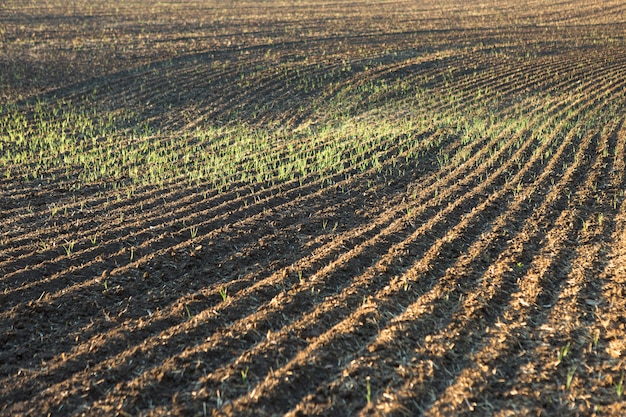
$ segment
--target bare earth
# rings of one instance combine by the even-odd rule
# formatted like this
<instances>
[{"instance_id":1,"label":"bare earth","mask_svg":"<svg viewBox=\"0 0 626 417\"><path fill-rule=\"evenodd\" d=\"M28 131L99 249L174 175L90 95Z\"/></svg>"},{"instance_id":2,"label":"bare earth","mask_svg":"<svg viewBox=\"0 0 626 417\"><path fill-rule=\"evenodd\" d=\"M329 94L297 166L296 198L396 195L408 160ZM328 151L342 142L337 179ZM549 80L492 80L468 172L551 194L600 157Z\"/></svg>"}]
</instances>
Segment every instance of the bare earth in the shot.
<instances>
[{"instance_id":1,"label":"bare earth","mask_svg":"<svg viewBox=\"0 0 626 417\"><path fill-rule=\"evenodd\" d=\"M37 123L37 106L45 106L50 122L66 109L81 109L95 118L104 113L120 138L115 153L134 141L189 145L189 165L197 156L190 133L211 126L244 126L257 131L311 138L336 125L390 126L390 132L361 151L358 136L351 150L370 165L336 167L322 175L312 173L285 180L230 178L224 187L174 176L166 181L133 183L132 175L86 180L78 166L59 163L41 169L38 161L18 159L16 141L0 130L0 151L12 156L0 164L0 416L352 415L625 416L626 326L626 2L615 0L523 1L329 1L325 0L255 1L4 0L0 5L0 116L12 110ZM76 133L69 137L89 149L103 139ZM430 114L431 124L410 124L421 114ZM402 145L415 138L415 155ZM483 130L468 125L485 122Z\"/></svg>"}]
</instances>

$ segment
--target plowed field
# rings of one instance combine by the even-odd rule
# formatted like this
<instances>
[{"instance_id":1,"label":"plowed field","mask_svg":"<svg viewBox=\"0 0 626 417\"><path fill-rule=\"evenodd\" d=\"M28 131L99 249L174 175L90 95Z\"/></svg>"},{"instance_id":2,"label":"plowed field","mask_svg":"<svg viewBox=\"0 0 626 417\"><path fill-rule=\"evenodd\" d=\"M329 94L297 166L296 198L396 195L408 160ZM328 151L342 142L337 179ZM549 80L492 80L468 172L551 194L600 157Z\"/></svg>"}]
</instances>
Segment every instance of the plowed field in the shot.
<instances>
[{"instance_id":1,"label":"plowed field","mask_svg":"<svg viewBox=\"0 0 626 417\"><path fill-rule=\"evenodd\" d=\"M626 4L623 0L512 1L329 1L325 0L255 1L6 0L0 8L0 416L313 415L465 415L626 416L626 161Z\"/></svg>"}]
</instances>

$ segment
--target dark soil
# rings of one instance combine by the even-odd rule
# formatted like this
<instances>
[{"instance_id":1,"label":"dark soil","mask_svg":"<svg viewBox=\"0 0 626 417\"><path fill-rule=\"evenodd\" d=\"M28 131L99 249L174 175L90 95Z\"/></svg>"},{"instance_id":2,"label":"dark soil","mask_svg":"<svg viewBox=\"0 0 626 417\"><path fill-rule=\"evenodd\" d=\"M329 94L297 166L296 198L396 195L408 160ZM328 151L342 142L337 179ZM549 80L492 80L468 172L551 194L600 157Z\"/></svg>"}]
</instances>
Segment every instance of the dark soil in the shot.
<instances>
[{"instance_id":1,"label":"dark soil","mask_svg":"<svg viewBox=\"0 0 626 417\"><path fill-rule=\"evenodd\" d=\"M626 43L623 1L519 4L515 2L278 2L111 2L14 0L0 6L0 114L14 107L31 119L37 102L51 108L92 108L110 115L133 111L116 126L129 135L138 124L159 132L152 140L176 139L197 128L238 123L269 131L311 129L335 119L404 121L418 90L432 92L428 108L445 116L453 108L468 124L488 99L495 103L488 116L494 130L521 111L527 123L464 143L453 127L405 131L405 136L418 137L423 151L415 158L391 158L403 138L391 137L377 151L382 168L355 169L279 182L233 183L221 192L208 183L173 180L158 186L131 186L123 178L86 184L50 169L36 180L3 174L0 190L0 416L123 415L434 415L626 415L623 387L626 371L626 168ZM0 165L0 173L28 171L33 161ZM8 136L0 132L0 149L12 150ZM338 117L336 103L343 96L351 97Z\"/></svg>"}]
</instances>

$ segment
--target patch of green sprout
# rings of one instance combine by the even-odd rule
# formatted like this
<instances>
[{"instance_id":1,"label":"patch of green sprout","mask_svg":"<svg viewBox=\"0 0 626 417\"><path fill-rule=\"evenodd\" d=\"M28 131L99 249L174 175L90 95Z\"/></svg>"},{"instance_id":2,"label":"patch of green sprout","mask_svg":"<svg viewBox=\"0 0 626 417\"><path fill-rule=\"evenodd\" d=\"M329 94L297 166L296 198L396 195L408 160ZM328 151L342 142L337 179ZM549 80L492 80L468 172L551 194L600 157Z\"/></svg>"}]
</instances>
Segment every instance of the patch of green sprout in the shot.
<instances>
[{"instance_id":1,"label":"patch of green sprout","mask_svg":"<svg viewBox=\"0 0 626 417\"><path fill-rule=\"evenodd\" d=\"M559 349L557 357L557 366L562 363L564 359L568 356L570 347L570 342L567 342L566 344Z\"/></svg>"},{"instance_id":2,"label":"patch of green sprout","mask_svg":"<svg viewBox=\"0 0 626 417\"><path fill-rule=\"evenodd\" d=\"M620 380L615 384L615 388L616 394L619 400L623 396L624 390L624 384L625 374L626 373L622 372Z\"/></svg>"},{"instance_id":3,"label":"patch of green sprout","mask_svg":"<svg viewBox=\"0 0 626 417\"><path fill-rule=\"evenodd\" d=\"M75 241L66 241L66 243L63 247L68 257L71 256L72 253L75 245Z\"/></svg>"},{"instance_id":4,"label":"patch of green sprout","mask_svg":"<svg viewBox=\"0 0 626 417\"><path fill-rule=\"evenodd\" d=\"M573 381L577 367L575 365L568 370L566 378L566 389L569 390Z\"/></svg>"},{"instance_id":5,"label":"patch of green sprout","mask_svg":"<svg viewBox=\"0 0 626 417\"><path fill-rule=\"evenodd\" d=\"M592 341L592 345L594 350L598 348L597 347L599 342L600 335L600 331L599 329L594 332L594 333Z\"/></svg>"},{"instance_id":6,"label":"patch of green sprout","mask_svg":"<svg viewBox=\"0 0 626 417\"><path fill-rule=\"evenodd\" d=\"M455 103L459 100L457 92L435 99L433 92L403 80L380 80L342 88L322 106L313 109L313 117L321 121L316 126L306 125L293 128L269 127L252 127L238 120L223 126L200 125L196 130L162 133L143 121L132 110L114 111L96 108L90 103L40 102L29 105L3 107L0 112L0 165L5 175L50 181L57 176L82 183L105 183L112 187L125 187L119 194L131 199L138 185L164 185L173 181L212 184L214 190L222 192L237 183L252 184L296 181L303 185L308 178L320 179L325 186L333 184L333 174L354 175L371 169L391 175L400 159L408 166L418 165L424 155L433 156L441 167L458 166L472 157L475 144L479 141L504 137L527 127L531 121L522 107L515 109L505 122L496 120L489 109L499 104L498 94L485 88L477 93L485 103L466 115ZM564 129L558 123L575 122L573 113L548 123L535 133L537 140L545 140ZM302 80L299 88L305 91L315 90L322 80L294 75L294 80ZM347 65L329 76L343 77L342 73L353 73L355 69ZM588 130L605 123L605 117L599 117L582 129ZM489 150L494 154L506 146L506 140L501 140ZM446 141L457 141L461 145L455 150L446 150ZM541 158L549 159L555 150L549 147L541 151ZM437 105L447 101L451 104L443 110ZM388 114L404 113L397 119L390 118ZM523 138L520 134L516 148L522 147Z\"/></svg>"},{"instance_id":7,"label":"patch of green sprout","mask_svg":"<svg viewBox=\"0 0 626 417\"><path fill-rule=\"evenodd\" d=\"M227 288L225 287L221 287L219 290L219 294L223 302L225 302L227 299Z\"/></svg>"}]
</instances>

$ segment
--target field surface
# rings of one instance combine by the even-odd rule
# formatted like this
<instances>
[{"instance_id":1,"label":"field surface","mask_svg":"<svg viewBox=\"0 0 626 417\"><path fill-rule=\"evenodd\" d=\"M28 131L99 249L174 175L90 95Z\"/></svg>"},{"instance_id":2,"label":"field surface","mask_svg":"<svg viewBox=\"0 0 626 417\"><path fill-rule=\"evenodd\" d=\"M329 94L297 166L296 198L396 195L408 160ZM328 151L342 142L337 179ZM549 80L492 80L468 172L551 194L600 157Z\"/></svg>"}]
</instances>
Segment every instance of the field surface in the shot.
<instances>
[{"instance_id":1,"label":"field surface","mask_svg":"<svg viewBox=\"0 0 626 417\"><path fill-rule=\"evenodd\" d=\"M167 1L147 0L3 0L0 9L0 416L318 415L533 416L626 416L626 148L626 3L622 0L422 0Z\"/></svg>"}]
</instances>

